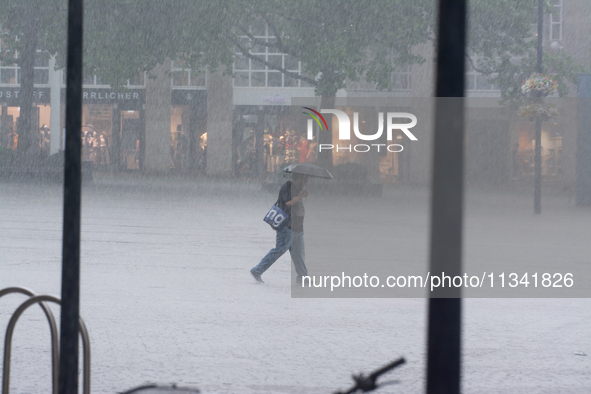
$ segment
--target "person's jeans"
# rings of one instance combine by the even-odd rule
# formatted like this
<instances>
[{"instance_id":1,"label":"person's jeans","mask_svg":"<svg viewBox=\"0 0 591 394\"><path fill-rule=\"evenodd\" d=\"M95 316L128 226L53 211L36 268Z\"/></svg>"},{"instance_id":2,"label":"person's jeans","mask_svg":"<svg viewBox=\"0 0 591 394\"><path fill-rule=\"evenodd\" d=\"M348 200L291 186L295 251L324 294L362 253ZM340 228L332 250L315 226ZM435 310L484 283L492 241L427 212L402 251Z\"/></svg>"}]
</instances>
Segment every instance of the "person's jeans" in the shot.
<instances>
[{"instance_id":1,"label":"person's jeans","mask_svg":"<svg viewBox=\"0 0 591 394\"><path fill-rule=\"evenodd\" d=\"M296 272L298 276L307 276L307 269L305 263L305 255L304 236L304 232L297 233L292 231L291 237L291 245L290 252L291 256Z\"/></svg>"},{"instance_id":2,"label":"person's jeans","mask_svg":"<svg viewBox=\"0 0 591 394\"><path fill-rule=\"evenodd\" d=\"M305 258L305 253L303 237L304 232L296 233L287 228L276 231L276 246L268 252L258 264L251 271L259 275L261 275L280 257L289 249L297 274L301 276L307 275L307 270L304 262Z\"/></svg>"}]
</instances>

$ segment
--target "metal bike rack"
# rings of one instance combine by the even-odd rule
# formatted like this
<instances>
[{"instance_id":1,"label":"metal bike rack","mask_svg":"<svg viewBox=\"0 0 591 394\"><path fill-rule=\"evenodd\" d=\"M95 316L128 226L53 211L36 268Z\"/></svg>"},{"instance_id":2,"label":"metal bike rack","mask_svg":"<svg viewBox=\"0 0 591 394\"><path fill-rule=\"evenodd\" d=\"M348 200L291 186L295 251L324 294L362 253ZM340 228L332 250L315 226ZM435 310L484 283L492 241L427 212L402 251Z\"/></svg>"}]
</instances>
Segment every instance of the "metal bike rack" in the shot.
<instances>
[{"instance_id":1,"label":"metal bike rack","mask_svg":"<svg viewBox=\"0 0 591 394\"><path fill-rule=\"evenodd\" d=\"M49 295L37 295L29 289L18 287L10 287L0 291L0 298L5 295L12 293L21 293L29 296L30 298L21 304L13 314L6 329L4 353L3 365L2 394L9 394L10 366L10 362L12 338L16 323L21 314L29 307L34 304L39 303L47 318L50 326L52 347L52 394L58 394L58 385L59 363L57 326L53 315L51 311L45 303L47 301L61 304L60 299ZM83 389L83 394L90 394L90 341L87 328L81 317L79 320L79 328L83 346L83 370L84 374Z\"/></svg>"},{"instance_id":2,"label":"metal bike rack","mask_svg":"<svg viewBox=\"0 0 591 394\"><path fill-rule=\"evenodd\" d=\"M40 306L43 310L50 326L52 359L52 393L57 394L58 390L58 377L59 355L58 332L56 322L50 308L43 302L39 302ZM37 295L29 289L20 287L11 287L0 290L0 298L11 293L18 293L33 297Z\"/></svg>"}]
</instances>

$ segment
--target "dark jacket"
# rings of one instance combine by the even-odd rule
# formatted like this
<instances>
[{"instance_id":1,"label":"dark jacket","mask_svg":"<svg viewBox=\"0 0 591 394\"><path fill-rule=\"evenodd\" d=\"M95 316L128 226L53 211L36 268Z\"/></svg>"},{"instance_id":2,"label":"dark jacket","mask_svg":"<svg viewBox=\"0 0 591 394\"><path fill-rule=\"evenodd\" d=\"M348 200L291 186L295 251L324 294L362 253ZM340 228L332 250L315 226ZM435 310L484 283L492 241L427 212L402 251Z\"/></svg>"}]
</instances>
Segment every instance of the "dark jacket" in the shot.
<instances>
[{"instance_id":1,"label":"dark jacket","mask_svg":"<svg viewBox=\"0 0 591 394\"><path fill-rule=\"evenodd\" d=\"M292 217L292 211L291 207L285 204L300 193L301 193L301 188L299 191L292 187L292 181L287 181L280 189L278 198L277 205L280 208L290 216L286 223L287 228L291 229L295 232L303 232L303 221L304 217L300 216Z\"/></svg>"}]
</instances>

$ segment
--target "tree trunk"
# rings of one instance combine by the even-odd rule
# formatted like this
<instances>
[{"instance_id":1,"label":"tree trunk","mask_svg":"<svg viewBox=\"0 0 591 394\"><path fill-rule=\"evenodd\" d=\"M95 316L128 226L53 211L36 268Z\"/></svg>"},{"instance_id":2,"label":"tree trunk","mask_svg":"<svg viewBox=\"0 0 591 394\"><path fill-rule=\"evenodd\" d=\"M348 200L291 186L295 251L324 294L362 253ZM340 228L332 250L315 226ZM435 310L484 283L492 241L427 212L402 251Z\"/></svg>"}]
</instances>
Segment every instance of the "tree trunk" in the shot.
<instances>
[{"instance_id":1,"label":"tree trunk","mask_svg":"<svg viewBox=\"0 0 591 394\"><path fill-rule=\"evenodd\" d=\"M319 132L318 145L319 149L318 156L318 165L319 165L330 170L333 166L333 157L331 149L327 149L320 151L321 144L332 144L332 124L333 114L325 117L326 123L327 121L328 130ZM323 96L321 98L321 109L334 109L336 98L336 93L331 95Z\"/></svg>"},{"instance_id":2,"label":"tree trunk","mask_svg":"<svg viewBox=\"0 0 591 394\"><path fill-rule=\"evenodd\" d=\"M34 164L33 162L39 150L38 138L38 125L34 123L33 119L35 112L33 107L34 97L34 68L37 45L38 40L36 23L30 18L29 28L23 37L24 43L23 51L19 53L18 64L20 68L19 72L20 88L19 99L20 97L20 111L18 129L18 137L19 135L17 150L18 156L22 163L28 165Z\"/></svg>"}]
</instances>

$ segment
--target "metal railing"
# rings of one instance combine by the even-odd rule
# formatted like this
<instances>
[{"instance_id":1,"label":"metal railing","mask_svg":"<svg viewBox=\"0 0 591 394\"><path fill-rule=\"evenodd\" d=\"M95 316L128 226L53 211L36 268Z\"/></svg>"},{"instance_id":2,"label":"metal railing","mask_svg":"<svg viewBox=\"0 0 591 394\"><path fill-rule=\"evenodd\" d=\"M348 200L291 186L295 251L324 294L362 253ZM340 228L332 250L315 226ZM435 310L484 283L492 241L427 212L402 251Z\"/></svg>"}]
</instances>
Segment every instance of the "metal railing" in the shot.
<instances>
[{"instance_id":1,"label":"metal railing","mask_svg":"<svg viewBox=\"0 0 591 394\"><path fill-rule=\"evenodd\" d=\"M50 327L52 354L52 394L58 394L59 356L58 331L54 316L46 302L53 302L61 305L61 301L56 297L48 295L37 295L32 291L28 289L20 287L11 287L0 290L0 298L7 294L18 293L28 295L29 299L22 303L13 314L6 329L4 351L3 366L2 389L2 394L9 394L10 372L10 365L12 338L15 326L19 318L26 309L32 305L38 303L44 312L48 320ZM82 339L83 351L83 370L84 374L83 389L83 394L90 394L90 341L87 328L81 317L79 320L79 328Z\"/></svg>"}]
</instances>

